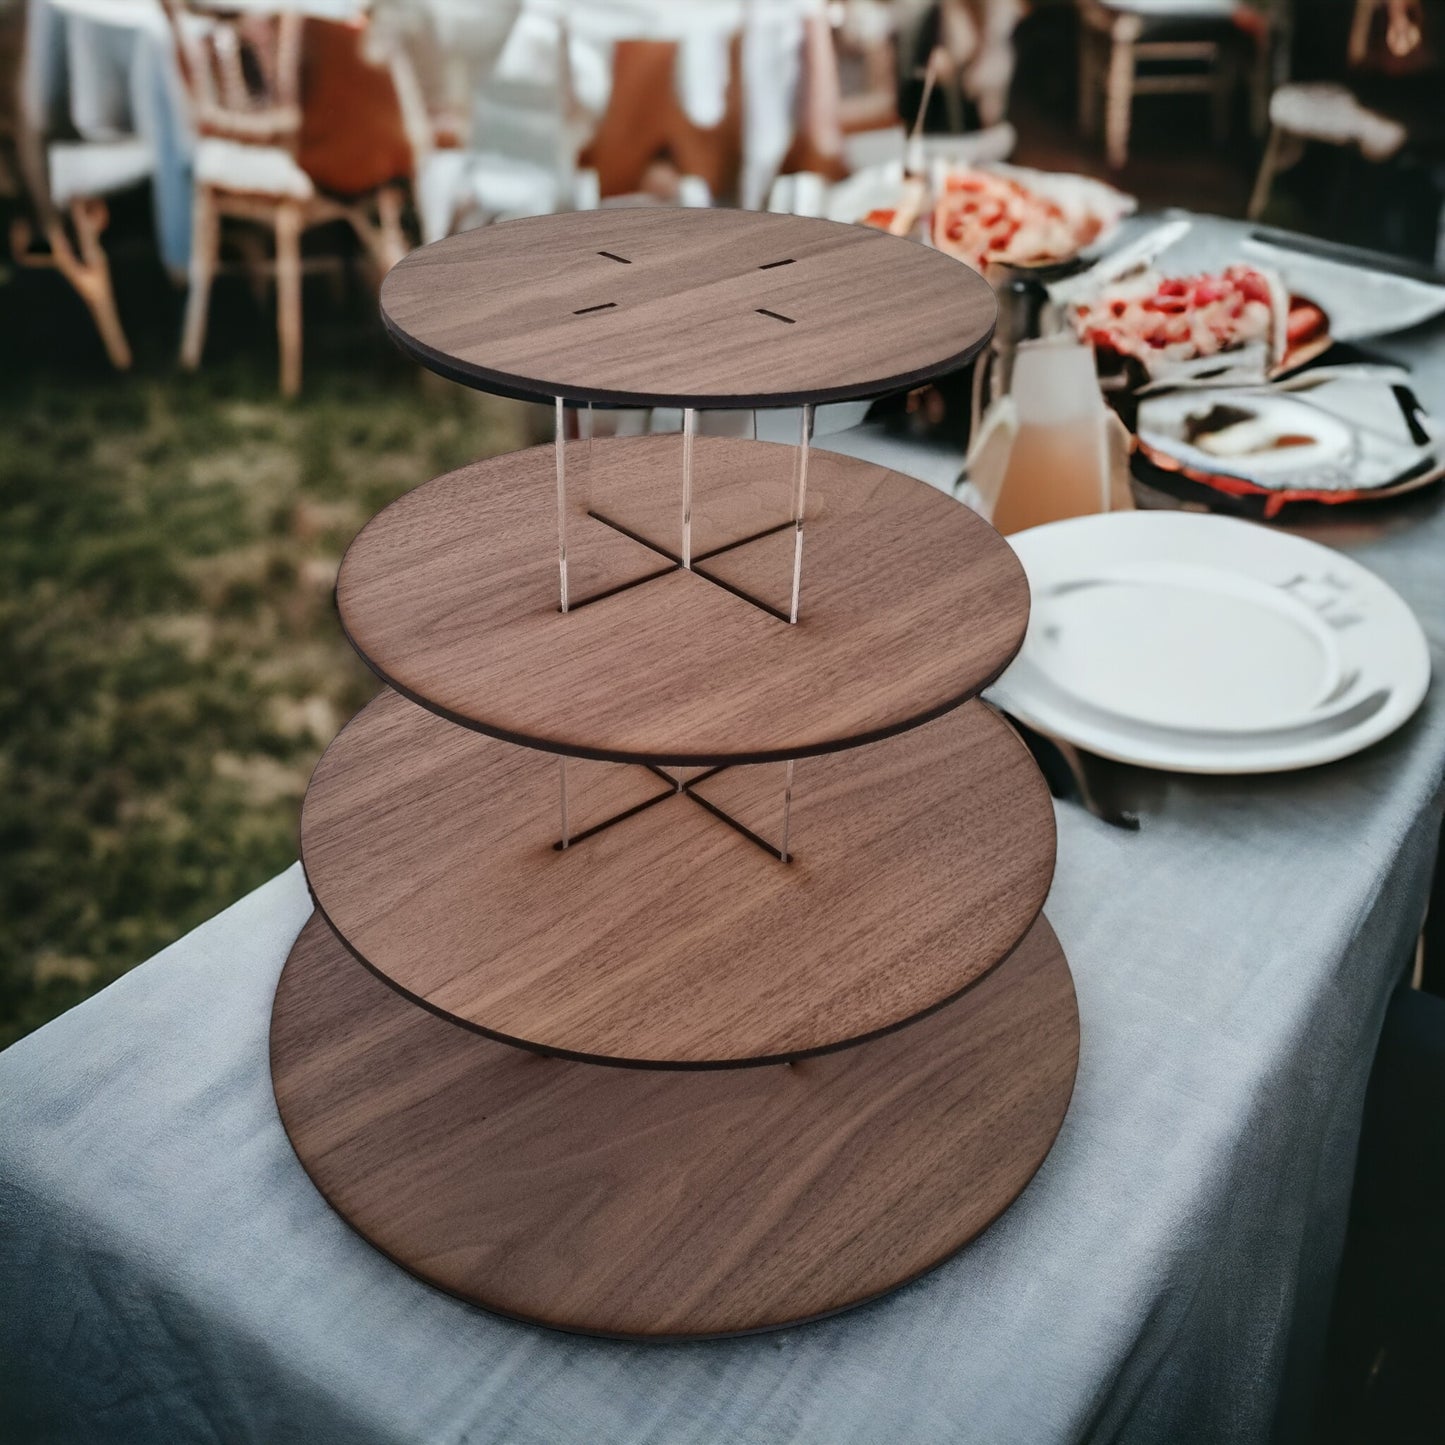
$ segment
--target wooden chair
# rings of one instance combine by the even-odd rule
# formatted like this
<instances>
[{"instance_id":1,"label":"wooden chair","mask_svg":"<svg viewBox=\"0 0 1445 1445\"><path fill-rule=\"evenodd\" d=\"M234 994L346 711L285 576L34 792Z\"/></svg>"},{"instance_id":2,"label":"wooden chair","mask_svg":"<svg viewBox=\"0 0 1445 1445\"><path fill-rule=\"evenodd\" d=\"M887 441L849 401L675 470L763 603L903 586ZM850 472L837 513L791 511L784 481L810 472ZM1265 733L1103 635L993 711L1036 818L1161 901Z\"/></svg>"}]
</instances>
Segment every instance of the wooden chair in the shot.
<instances>
[{"instance_id":1,"label":"wooden chair","mask_svg":"<svg viewBox=\"0 0 1445 1445\"><path fill-rule=\"evenodd\" d=\"M1130 0L1079 0L1080 25L1078 98L1080 130L1089 137L1098 133L1100 99L1104 104L1105 153L1110 166L1119 170L1127 161L1134 99L1139 95L1203 93L1212 96L1212 126L1216 144L1228 138L1230 106L1241 76L1241 53L1247 36L1235 25L1235 14L1243 8L1232 0L1181 0L1176 7L1133 5ZM1262 93L1267 81L1268 46L1256 46L1255 89Z\"/></svg>"},{"instance_id":2,"label":"wooden chair","mask_svg":"<svg viewBox=\"0 0 1445 1445\"><path fill-rule=\"evenodd\" d=\"M1383 107L1367 104L1352 86L1332 79L1284 82L1275 88L1269 99L1269 135L1246 215L1256 220L1267 207L1276 177L1299 160L1309 142L1356 150L1367 162L1384 163L1400 153L1412 139L1410 124L1390 106L1394 86L1384 85L1386 101ZM1388 52L1402 46L1395 59L1407 75L1412 50L1428 70L1434 62L1423 45L1423 29L1414 29L1416 6L1398 0L1355 0L1344 63L1357 85L1369 68L1371 32L1383 21ZM1403 75L1390 76L1388 67L1382 79L1403 79Z\"/></svg>"},{"instance_id":3,"label":"wooden chair","mask_svg":"<svg viewBox=\"0 0 1445 1445\"><path fill-rule=\"evenodd\" d=\"M290 397L300 392L302 363L301 236L309 228L338 220L348 223L383 275L408 249L401 223L403 192L400 185L384 184L354 201L325 195L297 158L303 123L301 88L303 18L295 11L248 11L233 16L190 9L180 0L163 0L173 33L198 137L194 161L194 213L190 282L181 349L182 365L195 370L203 352L211 286L218 266L222 221L232 219L265 226L274 233L281 393Z\"/></svg>"},{"instance_id":4,"label":"wooden chair","mask_svg":"<svg viewBox=\"0 0 1445 1445\"><path fill-rule=\"evenodd\" d=\"M1276 176L1299 160L1307 141L1355 149L1367 160L1380 163L1398 154L1408 139L1408 129L1400 121L1365 106L1346 85L1324 81L1288 83L1275 90L1269 104L1270 133L1246 213L1250 220L1259 218L1268 203Z\"/></svg>"},{"instance_id":5,"label":"wooden chair","mask_svg":"<svg viewBox=\"0 0 1445 1445\"><path fill-rule=\"evenodd\" d=\"M23 197L25 189L19 158L21 109L19 79L24 62L24 6L0 3L0 197L8 201Z\"/></svg>"},{"instance_id":6,"label":"wooden chair","mask_svg":"<svg viewBox=\"0 0 1445 1445\"><path fill-rule=\"evenodd\" d=\"M973 128L985 129L1005 123L1015 64L1014 33L1027 8L1022 0L940 0L934 7L899 17L897 45L901 69L898 79L904 120L923 119L923 131L937 129L931 103L941 104L948 133L959 135Z\"/></svg>"},{"instance_id":7,"label":"wooden chair","mask_svg":"<svg viewBox=\"0 0 1445 1445\"><path fill-rule=\"evenodd\" d=\"M111 364L121 371L132 366L132 354L118 312L108 259L101 238L110 220L106 197L145 183L154 171L151 148L137 136L119 135L100 140L51 136L38 98L24 90L24 4L0 5L0 193L23 203L28 212L11 220L10 245L17 266L54 268L66 278L89 309ZM44 249L34 249L37 239L43 239Z\"/></svg>"}]
</instances>

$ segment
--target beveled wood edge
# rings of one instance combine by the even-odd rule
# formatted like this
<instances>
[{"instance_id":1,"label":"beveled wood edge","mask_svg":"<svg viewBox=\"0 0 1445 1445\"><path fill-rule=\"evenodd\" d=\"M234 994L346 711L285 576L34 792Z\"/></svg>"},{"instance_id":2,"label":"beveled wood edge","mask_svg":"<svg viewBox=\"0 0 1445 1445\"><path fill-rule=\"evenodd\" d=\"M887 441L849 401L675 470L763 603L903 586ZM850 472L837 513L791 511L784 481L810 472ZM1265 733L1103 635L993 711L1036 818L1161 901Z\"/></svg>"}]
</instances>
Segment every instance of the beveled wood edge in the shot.
<instances>
[{"instance_id":1,"label":"beveled wood edge","mask_svg":"<svg viewBox=\"0 0 1445 1445\"><path fill-rule=\"evenodd\" d=\"M378 312L386 331L398 349L433 372L459 384L510 399L551 404L560 397L564 402L585 403L611 408L675 407L698 410L763 410L864 399L880 399L958 370L980 353L994 337L1000 310L996 291L985 283L993 308L993 317L976 341L949 357L924 367L850 385L806 391L765 393L683 394L615 391L604 388L540 386L536 380L462 361L419 340L394 321L386 309L384 285L378 297ZM816 216L807 219L834 226L870 230L856 224ZM907 245L922 244L877 233ZM398 264L404 264L417 251L413 251ZM738 210L743 208L717 207L709 209ZM645 210L649 207L626 207L630 210Z\"/></svg>"},{"instance_id":2,"label":"beveled wood edge","mask_svg":"<svg viewBox=\"0 0 1445 1445\"><path fill-rule=\"evenodd\" d=\"M416 339L388 314L383 296L376 301L381 323L399 351L446 379L519 402L569 402L611 407L676 406L694 410L768 410L791 406L822 405L890 396L965 367L992 340L998 324L998 295L990 288L994 316L975 343L942 360L890 376L803 392L745 392L723 393L615 392L604 387L570 386L541 386L534 377L519 376L466 361ZM833 225L849 225L843 221L828 221ZM808 218L825 222L825 216ZM919 241L905 241L912 247Z\"/></svg>"},{"instance_id":3,"label":"beveled wood edge","mask_svg":"<svg viewBox=\"0 0 1445 1445\"><path fill-rule=\"evenodd\" d=\"M796 748L779 748L759 751L686 753L679 750L634 752L567 743L516 732L470 718L429 699L399 682L372 660L347 630L337 605L338 622L348 643L379 681L415 705L455 725L530 750L587 760L665 767L711 767L783 762L863 747L922 726L971 701L1000 678L1023 646L1023 636L997 669L974 686L919 713L883 727Z\"/></svg>"},{"instance_id":4,"label":"beveled wood edge","mask_svg":"<svg viewBox=\"0 0 1445 1445\"><path fill-rule=\"evenodd\" d=\"M921 368L851 385L791 392L707 394L637 393L576 386L540 386L533 380L467 363L418 341L381 312L384 328L398 349L434 373L446 379L486 393L516 400L552 405L559 397L565 402L614 409L676 408L698 410L767 410L867 399L880 399L912 388L962 368L976 357L992 339L997 323L997 304L995 300L995 316L979 340L950 357Z\"/></svg>"},{"instance_id":5,"label":"beveled wood edge","mask_svg":"<svg viewBox=\"0 0 1445 1445\"><path fill-rule=\"evenodd\" d=\"M565 1336L578 1336L630 1343L671 1344L742 1338L773 1333L831 1318L880 1300L913 1284L959 1255L984 1233L1022 1197L1053 1150L1068 1115L1077 1082L1079 1051L1077 1043L1064 1106L1048 1144L1016 1193L985 1221L976 1232L953 1249L946 1251L914 1273L880 1290L821 1312L751 1329L694 1334L647 1334L612 1332L569 1327L553 1322L482 1304L470 1297L450 1289L381 1247L360 1231L336 1205L312 1174L295 1146L275 1098L274 1055L273 1045L275 1012L273 991L273 1003L268 1031L268 1067L272 1080L272 1102L297 1162L318 1193L332 1211L358 1239L409 1275L436 1291L493 1316ZM1041 910L1019 941L1041 920L1047 925L1063 958L1069 982L1076 1041L1080 1034L1076 987L1062 945ZM358 957L333 926L332 931L353 957ZM318 906L316 910L329 928L331 923ZM492 1035L497 1042L507 1043L511 1041ZM434 1013L434 1009L423 1003L423 1007ZM277 992L280 986L280 976L278 972ZM412 997L399 989L405 998Z\"/></svg>"},{"instance_id":6,"label":"beveled wood edge","mask_svg":"<svg viewBox=\"0 0 1445 1445\"><path fill-rule=\"evenodd\" d=\"M779 1065L846 1050L908 1027L960 999L1010 958L1042 917L1048 888L1012 944L989 965L961 988L921 1010L885 1026L823 1045L786 1053L713 1060L659 1060L595 1054L532 1041L491 1028L449 1012L399 983L355 947L323 906L310 880L298 817L296 850L314 909L350 955L368 971L408 1001L443 1020L465 1030L509 1046L546 1057L555 1057L598 1066L673 1071L706 1071ZM977 704L988 711L1009 734L1014 745L1028 756L1036 773L1038 769L1024 740L995 707L981 701ZM345 724L319 758L307 786L307 793L328 752L360 717L364 707ZM1047 816L1052 839L1050 885L1057 865L1057 821L1051 809ZM661 794L641 806L647 808L666 800L671 795Z\"/></svg>"}]
</instances>

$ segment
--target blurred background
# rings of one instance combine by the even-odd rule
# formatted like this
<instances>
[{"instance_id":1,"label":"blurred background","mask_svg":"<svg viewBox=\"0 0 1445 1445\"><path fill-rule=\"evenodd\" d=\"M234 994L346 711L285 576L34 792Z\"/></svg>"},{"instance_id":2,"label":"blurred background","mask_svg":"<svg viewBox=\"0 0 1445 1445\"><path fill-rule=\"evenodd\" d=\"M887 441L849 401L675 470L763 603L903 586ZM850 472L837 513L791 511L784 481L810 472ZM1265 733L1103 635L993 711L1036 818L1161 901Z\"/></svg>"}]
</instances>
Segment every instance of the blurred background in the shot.
<instances>
[{"instance_id":1,"label":"blurred background","mask_svg":"<svg viewBox=\"0 0 1445 1445\"><path fill-rule=\"evenodd\" d=\"M0 368L0 1046L39 1026L293 861L300 796L320 749L376 686L340 636L330 593L343 547L379 506L439 472L546 435L548 417L426 376L390 348L377 317L376 285L387 267L417 243L512 216L614 204L769 206L863 220L869 193L921 168L1002 161L1107 179L1150 212L1174 206L1269 223L1437 263L1443 183L1437 5L1376 1L834 0L309 0L298 9L174 0L0 0ZM882 404L925 444L931 428L959 448L968 424L942 393Z\"/></svg>"}]
</instances>

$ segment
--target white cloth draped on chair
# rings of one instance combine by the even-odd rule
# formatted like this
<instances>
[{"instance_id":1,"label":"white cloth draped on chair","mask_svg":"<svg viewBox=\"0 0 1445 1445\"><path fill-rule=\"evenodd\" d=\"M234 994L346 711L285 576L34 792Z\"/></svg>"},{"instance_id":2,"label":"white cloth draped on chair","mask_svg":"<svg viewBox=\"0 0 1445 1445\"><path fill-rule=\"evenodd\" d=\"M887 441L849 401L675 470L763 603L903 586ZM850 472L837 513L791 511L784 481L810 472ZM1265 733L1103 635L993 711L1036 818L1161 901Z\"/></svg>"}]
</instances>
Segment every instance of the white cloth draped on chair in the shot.
<instances>
[{"instance_id":1,"label":"white cloth draped on chair","mask_svg":"<svg viewBox=\"0 0 1445 1445\"><path fill-rule=\"evenodd\" d=\"M611 96L614 48L633 38L677 43L673 82L676 98L693 124L710 128L722 119L726 102L732 44L740 42L743 92L743 154L739 201L746 207L760 207L795 134L805 17L825 14L824 0L500 0L461 11L456 0L428 0L430 44L453 55L450 74L435 78L433 88L456 94L456 76L465 66L472 86L470 133L462 150L432 149L418 169L418 201L427 240L447 233L467 208L489 217L535 213L596 203L595 179L576 169L575 157ZM380 0L376 20L401 38L418 24L401 0ZM711 196L685 176L681 192L685 203L707 203Z\"/></svg>"}]
</instances>

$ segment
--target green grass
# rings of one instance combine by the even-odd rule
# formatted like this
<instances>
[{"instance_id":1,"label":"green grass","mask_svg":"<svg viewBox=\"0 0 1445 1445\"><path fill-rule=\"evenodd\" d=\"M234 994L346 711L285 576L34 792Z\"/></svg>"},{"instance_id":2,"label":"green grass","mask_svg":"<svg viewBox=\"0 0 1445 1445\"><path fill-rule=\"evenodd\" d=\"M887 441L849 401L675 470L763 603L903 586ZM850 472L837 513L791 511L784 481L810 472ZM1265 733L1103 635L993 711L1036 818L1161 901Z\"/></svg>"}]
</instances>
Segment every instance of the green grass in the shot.
<instances>
[{"instance_id":1,"label":"green grass","mask_svg":"<svg viewBox=\"0 0 1445 1445\"><path fill-rule=\"evenodd\" d=\"M320 347L299 403L280 401L264 317L240 326L239 349L187 377L169 363L169 326L131 377L53 360L10 380L0 396L0 1047L44 1024L293 861L301 796L320 749L377 685L343 641L331 593L342 550L366 519L395 496L443 470L529 441L525 410L420 377L379 341L369 306L352 306L353 323ZM80 335L71 301L51 287L42 297Z\"/></svg>"}]
</instances>

